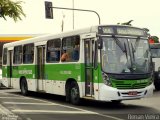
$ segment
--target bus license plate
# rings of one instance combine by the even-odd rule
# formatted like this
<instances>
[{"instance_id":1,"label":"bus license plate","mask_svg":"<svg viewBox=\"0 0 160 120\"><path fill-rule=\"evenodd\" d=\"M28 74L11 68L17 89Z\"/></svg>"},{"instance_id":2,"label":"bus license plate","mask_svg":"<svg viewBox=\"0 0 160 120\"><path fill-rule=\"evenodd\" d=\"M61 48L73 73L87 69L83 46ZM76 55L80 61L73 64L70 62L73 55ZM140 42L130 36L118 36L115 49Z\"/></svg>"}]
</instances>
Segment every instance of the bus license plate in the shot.
<instances>
[{"instance_id":1,"label":"bus license plate","mask_svg":"<svg viewBox=\"0 0 160 120\"><path fill-rule=\"evenodd\" d=\"M137 91L130 91L129 93L128 91L128 95L133 95L133 96L137 95Z\"/></svg>"}]
</instances>

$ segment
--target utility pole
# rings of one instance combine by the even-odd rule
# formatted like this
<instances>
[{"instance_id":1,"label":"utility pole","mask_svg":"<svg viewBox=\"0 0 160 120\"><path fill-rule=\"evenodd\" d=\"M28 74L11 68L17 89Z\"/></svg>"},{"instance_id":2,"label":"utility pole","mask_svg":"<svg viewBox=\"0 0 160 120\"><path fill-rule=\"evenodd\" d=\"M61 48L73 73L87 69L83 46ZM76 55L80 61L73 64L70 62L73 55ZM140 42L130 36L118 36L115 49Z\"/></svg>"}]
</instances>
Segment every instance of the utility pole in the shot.
<instances>
[{"instance_id":1,"label":"utility pole","mask_svg":"<svg viewBox=\"0 0 160 120\"><path fill-rule=\"evenodd\" d=\"M74 10L73 11L73 31L74 29ZM72 5L73 9L74 9L74 0L72 0L72 3L73 7Z\"/></svg>"}]
</instances>

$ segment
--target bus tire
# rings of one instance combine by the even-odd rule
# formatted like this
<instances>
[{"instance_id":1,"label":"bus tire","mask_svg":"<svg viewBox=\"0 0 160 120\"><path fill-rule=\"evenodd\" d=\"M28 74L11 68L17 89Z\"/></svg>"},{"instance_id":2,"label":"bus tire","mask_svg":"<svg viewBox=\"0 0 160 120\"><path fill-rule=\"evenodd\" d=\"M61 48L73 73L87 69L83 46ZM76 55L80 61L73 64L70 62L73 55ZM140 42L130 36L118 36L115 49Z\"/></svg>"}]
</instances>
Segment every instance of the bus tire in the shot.
<instances>
[{"instance_id":1,"label":"bus tire","mask_svg":"<svg viewBox=\"0 0 160 120\"><path fill-rule=\"evenodd\" d=\"M80 97L78 84L74 81L75 82L71 82L70 91L70 102L75 105L78 105L80 102Z\"/></svg>"},{"instance_id":2,"label":"bus tire","mask_svg":"<svg viewBox=\"0 0 160 120\"><path fill-rule=\"evenodd\" d=\"M25 96L28 94L28 86L25 78L22 78L21 83L20 81L21 94Z\"/></svg>"},{"instance_id":3,"label":"bus tire","mask_svg":"<svg viewBox=\"0 0 160 120\"><path fill-rule=\"evenodd\" d=\"M159 83L155 84L155 88L158 92L160 89L160 83L158 84Z\"/></svg>"},{"instance_id":4,"label":"bus tire","mask_svg":"<svg viewBox=\"0 0 160 120\"><path fill-rule=\"evenodd\" d=\"M112 100L112 103L115 104L119 104L123 101L119 100Z\"/></svg>"},{"instance_id":5,"label":"bus tire","mask_svg":"<svg viewBox=\"0 0 160 120\"><path fill-rule=\"evenodd\" d=\"M67 84L65 89L66 95L66 102L70 102L70 84Z\"/></svg>"}]
</instances>

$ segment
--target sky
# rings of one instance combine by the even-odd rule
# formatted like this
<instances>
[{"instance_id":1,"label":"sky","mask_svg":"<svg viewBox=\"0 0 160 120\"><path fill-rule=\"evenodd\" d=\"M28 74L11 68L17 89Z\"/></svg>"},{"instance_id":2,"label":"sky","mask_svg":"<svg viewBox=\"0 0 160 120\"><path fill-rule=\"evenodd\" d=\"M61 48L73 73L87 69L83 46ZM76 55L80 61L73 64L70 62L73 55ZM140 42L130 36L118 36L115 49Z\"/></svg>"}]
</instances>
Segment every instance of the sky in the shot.
<instances>
[{"instance_id":1,"label":"sky","mask_svg":"<svg viewBox=\"0 0 160 120\"><path fill-rule=\"evenodd\" d=\"M144 28L148 28L150 30L150 34L153 35L160 37L160 11L159 7L160 3L160 0L50 0L46 0L53 2L53 6L56 7L63 7L72 8L73 6L73 1L74 1L74 8L81 9L93 10L99 13L101 20L101 24L106 24L106 25L126 22L130 20L133 20L132 25L138 27ZM64 31L62 32L69 31L75 29L85 28L91 26L98 25L98 18L96 14L95 13L78 11L74 11L74 29L73 26L73 11L63 10L57 9L53 9L53 13L54 19L46 19L45 16L44 0L20 0L25 2L22 3L23 10L26 15L26 17L22 17L22 21L19 21L15 23L12 19L8 18L6 22L3 18L0 18L0 34L38 34L53 33L57 33L61 32L62 20L64 21ZM15 1L17 0L12 0Z\"/></svg>"}]
</instances>

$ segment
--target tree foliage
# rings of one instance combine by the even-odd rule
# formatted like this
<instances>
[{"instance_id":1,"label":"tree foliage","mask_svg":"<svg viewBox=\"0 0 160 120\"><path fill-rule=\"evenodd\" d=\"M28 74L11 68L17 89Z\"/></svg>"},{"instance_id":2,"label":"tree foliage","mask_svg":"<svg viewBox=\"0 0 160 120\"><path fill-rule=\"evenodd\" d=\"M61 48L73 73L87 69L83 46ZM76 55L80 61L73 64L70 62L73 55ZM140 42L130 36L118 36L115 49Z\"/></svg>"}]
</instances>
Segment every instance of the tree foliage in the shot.
<instances>
[{"instance_id":1,"label":"tree foliage","mask_svg":"<svg viewBox=\"0 0 160 120\"><path fill-rule=\"evenodd\" d=\"M150 40L153 40L154 43L159 43L159 38L156 36L152 36L151 35Z\"/></svg>"},{"instance_id":2,"label":"tree foliage","mask_svg":"<svg viewBox=\"0 0 160 120\"><path fill-rule=\"evenodd\" d=\"M6 20L8 19L5 17L9 17L12 18L15 22L19 20L22 20L21 16L25 16L25 14L24 13L21 5L22 1L17 1L13 2L12 0L0 0L0 17L5 19Z\"/></svg>"}]
</instances>

